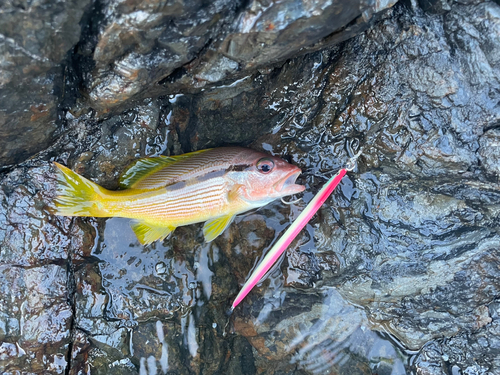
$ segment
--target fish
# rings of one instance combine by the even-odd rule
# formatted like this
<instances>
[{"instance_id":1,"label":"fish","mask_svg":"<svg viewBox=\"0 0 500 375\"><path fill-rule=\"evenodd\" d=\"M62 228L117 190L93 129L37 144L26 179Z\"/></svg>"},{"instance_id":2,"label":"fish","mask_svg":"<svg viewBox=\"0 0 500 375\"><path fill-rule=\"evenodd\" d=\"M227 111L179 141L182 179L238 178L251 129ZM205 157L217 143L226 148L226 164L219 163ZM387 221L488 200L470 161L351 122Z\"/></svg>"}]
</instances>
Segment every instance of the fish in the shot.
<instances>
[{"instance_id":1,"label":"fish","mask_svg":"<svg viewBox=\"0 0 500 375\"><path fill-rule=\"evenodd\" d=\"M112 191L104 188L56 162L58 184L54 207L56 215L65 216L104 217L121 217L131 219L131 227L141 244L146 245L169 236L177 227L204 222L203 233L206 242L211 242L226 230L237 215L265 205L277 199L304 191L306 187L295 183L302 169L285 161L281 158L243 147L223 147L203 150L176 156L162 156L137 159L123 174L119 180L119 190Z\"/></svg>"}]
</instances>

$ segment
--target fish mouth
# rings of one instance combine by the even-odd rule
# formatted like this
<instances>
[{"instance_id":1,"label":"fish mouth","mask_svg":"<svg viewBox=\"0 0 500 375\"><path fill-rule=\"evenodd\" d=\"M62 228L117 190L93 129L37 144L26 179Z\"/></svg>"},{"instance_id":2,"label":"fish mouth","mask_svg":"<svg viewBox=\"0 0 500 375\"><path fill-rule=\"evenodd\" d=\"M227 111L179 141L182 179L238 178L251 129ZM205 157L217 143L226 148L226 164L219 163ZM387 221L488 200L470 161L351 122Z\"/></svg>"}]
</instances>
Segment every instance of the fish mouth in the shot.
<instances>
[{"instance_id":1,"label":"fish mouth","mask_svg":"<svg viewBox=\"0 0 500 375\"><path fill-rule=\"evenodd\" d=\"M301 170L291 172L277 183L275 186L275 190L279 193L280 196L284 196L291 195L305 191L305 186L296 184L295 183L298 177L301 173Z\"/></svg>"}]
</instances>

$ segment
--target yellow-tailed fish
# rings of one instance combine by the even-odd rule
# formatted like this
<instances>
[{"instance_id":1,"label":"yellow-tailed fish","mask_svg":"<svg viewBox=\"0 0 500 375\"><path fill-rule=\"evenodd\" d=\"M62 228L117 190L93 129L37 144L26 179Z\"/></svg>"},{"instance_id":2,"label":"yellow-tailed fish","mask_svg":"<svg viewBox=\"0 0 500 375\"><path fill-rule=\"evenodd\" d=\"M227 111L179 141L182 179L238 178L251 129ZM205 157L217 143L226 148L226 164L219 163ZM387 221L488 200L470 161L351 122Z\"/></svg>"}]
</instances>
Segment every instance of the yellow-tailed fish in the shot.
<instances>
[{"instance_id":1,"label":"yellow-tailed fish","mask_svg":"<svg viewBox=\"0 0 500 375\"><path fill-rule=\"evenodd\" d=\"M203 231L206 242L212 241L226 229L236 215L267 204L275 199L301 192L306 188L294 183L302 170L279 158L249 149L237 147L229 147L198 151L178 156L164 156L139 159L120 177L120 187L124 190L111 191L101 187L60 164L54 163L60 170L58 178L58 195L55 201L56 215L69 216L120 217L133 219L131 226L140 242L145 245L166 238L176 227L205 221Z\"/></svg>"}]
</instances>

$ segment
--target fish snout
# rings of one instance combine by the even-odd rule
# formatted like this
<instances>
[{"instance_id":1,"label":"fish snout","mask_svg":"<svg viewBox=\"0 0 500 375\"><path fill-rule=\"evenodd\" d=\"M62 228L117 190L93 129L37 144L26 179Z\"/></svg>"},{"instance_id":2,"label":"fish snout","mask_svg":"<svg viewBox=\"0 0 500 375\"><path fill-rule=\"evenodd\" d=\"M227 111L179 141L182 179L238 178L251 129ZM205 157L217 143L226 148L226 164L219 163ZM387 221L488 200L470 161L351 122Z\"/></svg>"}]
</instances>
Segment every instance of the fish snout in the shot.
<instances>
[{"instance_id":1,"label":"fish snout","mask_svg":"<svg viewBox=\"0 0 500 375\"><path fill-rule=\"evenodd\" d=\"M306 186L300 185L295 183L297 179L302 172L299 167L294 167L291 171L275 184L275 190L280 196L284 196L296 194L304 191Z\"/></svg>"}]
</instances>

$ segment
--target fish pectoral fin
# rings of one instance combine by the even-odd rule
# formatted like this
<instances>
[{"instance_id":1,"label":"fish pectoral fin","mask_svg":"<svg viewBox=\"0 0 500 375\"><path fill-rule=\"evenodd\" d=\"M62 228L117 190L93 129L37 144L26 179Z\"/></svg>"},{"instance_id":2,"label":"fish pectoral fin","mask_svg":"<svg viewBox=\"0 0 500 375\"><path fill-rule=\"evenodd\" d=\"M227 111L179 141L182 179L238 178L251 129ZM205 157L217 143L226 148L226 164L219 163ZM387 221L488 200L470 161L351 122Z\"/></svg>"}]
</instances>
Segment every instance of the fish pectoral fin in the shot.
<instances>
[{"instance_id":1,"label":"fish pectoral fin","mask_svg":"<svg viewBox=\"0 0 500 375\"><path fill-rule=\"evenodd\" d=\"M151 243L157 240L162 240L168 236L176 227L172 226L156 226L146 222L142 221L132 221L131 226L140 243L146 245Z\"/></svg>"},{"instance_id":2,"label":"fish pectoral fin","mask_svg":"<svg viewBox=\"0 0 500 375\"><path fill-rule=\"evenodd\" d=\"M229 202L231 202L239 198L240 197L245 195L246 189L245 185L241 184L235 184L229 191L227 197Z\"/></svg>"},{"instance_id":3,"label":"fish pectoral fin","mask_svg":"<svg viewBox=\"0 0 500 375\"><path fill-rule=\"evenodd\" d=\"M210 220L206 221L203 228L203 232L205 240L207 243L212 241L222 233L223 233L225 229L229 226L234 219L235 215L227 215Z\"/></svg>"}]
</instances>

